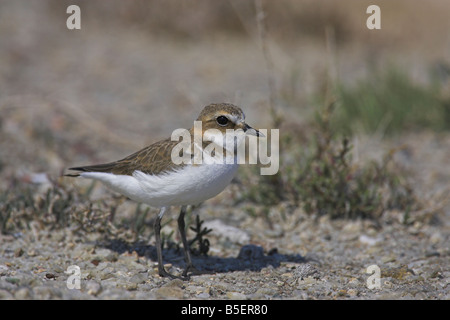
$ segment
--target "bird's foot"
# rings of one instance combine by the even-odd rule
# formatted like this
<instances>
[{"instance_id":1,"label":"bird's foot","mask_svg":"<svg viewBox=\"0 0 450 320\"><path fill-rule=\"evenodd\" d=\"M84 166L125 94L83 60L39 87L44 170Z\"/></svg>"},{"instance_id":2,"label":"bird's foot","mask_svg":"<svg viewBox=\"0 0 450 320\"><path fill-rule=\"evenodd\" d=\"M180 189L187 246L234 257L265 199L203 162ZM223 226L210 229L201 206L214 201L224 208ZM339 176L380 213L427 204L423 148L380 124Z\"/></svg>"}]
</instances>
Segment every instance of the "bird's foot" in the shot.
<instances>
[{"instance_id":1,"label":"bird's foot","mask_svg":"<svg viewBox=\"0 0 450 320\"><path fill-rule=\"evenodd\" d=\"M193 275L200 275L203 273L192 264L188 264L182 275L185 277L189 277ZM191 272L191 273L189 276L188 273Z\"/></svg>"}]
</instances>

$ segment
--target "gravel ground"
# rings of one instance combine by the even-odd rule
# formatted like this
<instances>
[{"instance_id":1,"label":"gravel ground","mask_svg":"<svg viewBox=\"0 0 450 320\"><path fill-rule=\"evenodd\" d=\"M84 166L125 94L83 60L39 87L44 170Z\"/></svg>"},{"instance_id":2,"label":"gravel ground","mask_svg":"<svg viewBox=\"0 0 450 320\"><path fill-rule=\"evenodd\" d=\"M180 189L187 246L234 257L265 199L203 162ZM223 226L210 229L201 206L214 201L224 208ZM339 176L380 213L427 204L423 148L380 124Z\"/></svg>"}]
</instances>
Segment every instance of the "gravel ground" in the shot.
<instances>
[{"instance_id":1,"label":"gravel ground","mask_svg":"<svg viewBox=\"0 0 450 320\"><path fill-rule=\"evenodd\" d=\"M122 240L106 239L103 234L94 232L81 235L69 229L51 230L40 229L36 224L30 232L1 237L2 246L0 253L0 298L5 299L450 299L449 235L442 226L419 223L406 227L398 223L389 224L379 228L369 221L338 221L325 218L313 219L297 210L291 217L296 217L295 228L287 228L293 223L280 220L270 229L264 220L251 218L242 212L233 217L235 226L228 225L223 222L212 224L216 229L210 234L211 247L209 256L194 256L194 264L205 274L193 276L187 281L162 278L157 274L154 246L142 243L128 243ZM173 248L164 252L167 270L179 275L183 269L183 251ZM368 280L372 273L366 273L370 265L377 265L381 271L379 288L368 288ZM71 266L78 266L79 287L75 286L76 272L70 270ZM247 244L241 245L243 233L251 239ZM226 226L229 236L222 236L219 229ZM229 228L234 228L237 237Z\"/></svg>"}]
</instances>

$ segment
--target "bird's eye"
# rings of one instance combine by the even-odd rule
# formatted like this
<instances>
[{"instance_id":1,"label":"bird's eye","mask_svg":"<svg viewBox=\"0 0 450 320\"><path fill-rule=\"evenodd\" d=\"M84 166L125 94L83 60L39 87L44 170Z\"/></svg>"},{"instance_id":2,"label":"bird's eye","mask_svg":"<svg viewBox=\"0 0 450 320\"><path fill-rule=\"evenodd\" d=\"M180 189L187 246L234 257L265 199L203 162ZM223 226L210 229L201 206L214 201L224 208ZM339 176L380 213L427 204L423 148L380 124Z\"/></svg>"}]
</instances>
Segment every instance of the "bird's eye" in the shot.
<instances>
[{"instance_id":1,"label":"bird's eye","mask_svg":"<svg viewBox=\"0 0 450 320\"><path fill-rule=\"evenodd\" d=\"M229 120L228 119L227 117L223 116L218 116L216 120L219 125L221 126L225 126L227 125Z\"/></svg>"}]
</instances>

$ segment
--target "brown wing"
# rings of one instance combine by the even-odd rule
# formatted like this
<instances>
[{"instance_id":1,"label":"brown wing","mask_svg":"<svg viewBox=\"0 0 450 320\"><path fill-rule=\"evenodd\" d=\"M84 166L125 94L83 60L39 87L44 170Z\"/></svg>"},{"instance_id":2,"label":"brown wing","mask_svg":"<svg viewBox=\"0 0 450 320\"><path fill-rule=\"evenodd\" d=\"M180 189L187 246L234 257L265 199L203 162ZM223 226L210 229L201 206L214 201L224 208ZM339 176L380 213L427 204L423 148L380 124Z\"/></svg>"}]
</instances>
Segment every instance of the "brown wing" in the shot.
<instances>
[{"instance_id":1,"label":"brown wing","mask_svg":"<svg viewBox=\"0 0 450 320\"><path fill-rule=\"evenodd\" d=\"M68 168L69 170L73 170L85 172L105 172L124 175L132 175L135 170L138 170L150 174L158 174L167 171L173 171L174 169L182 167L184 165L175 165L171 160L171 153L174 146L180 142L167 139L155 143L121 160L109 163L88 166ZM75 177L80 175L78 174L69 174L67 176Z\"/></svg>"}]
</instances>

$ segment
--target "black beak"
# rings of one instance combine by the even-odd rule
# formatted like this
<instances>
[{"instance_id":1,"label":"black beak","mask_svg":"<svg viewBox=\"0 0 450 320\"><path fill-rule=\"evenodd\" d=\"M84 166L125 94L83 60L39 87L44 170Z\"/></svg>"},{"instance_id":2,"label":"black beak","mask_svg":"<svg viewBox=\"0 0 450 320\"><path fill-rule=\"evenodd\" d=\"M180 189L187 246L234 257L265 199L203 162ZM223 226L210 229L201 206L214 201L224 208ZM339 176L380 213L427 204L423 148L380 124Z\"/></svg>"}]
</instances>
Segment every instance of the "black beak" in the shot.
<instances>
[{"instance_id":1,"label":"black beak","mask_svg":"<svg viewBox=\"0 0 450 320\"><path fill-rule=\"evenodd\" d=\"M247 134L259 137L264 137L266 136L259 131L253 128L247 124L245 122L244 127L244 132Z\"/></svg>"}]
</instances>

